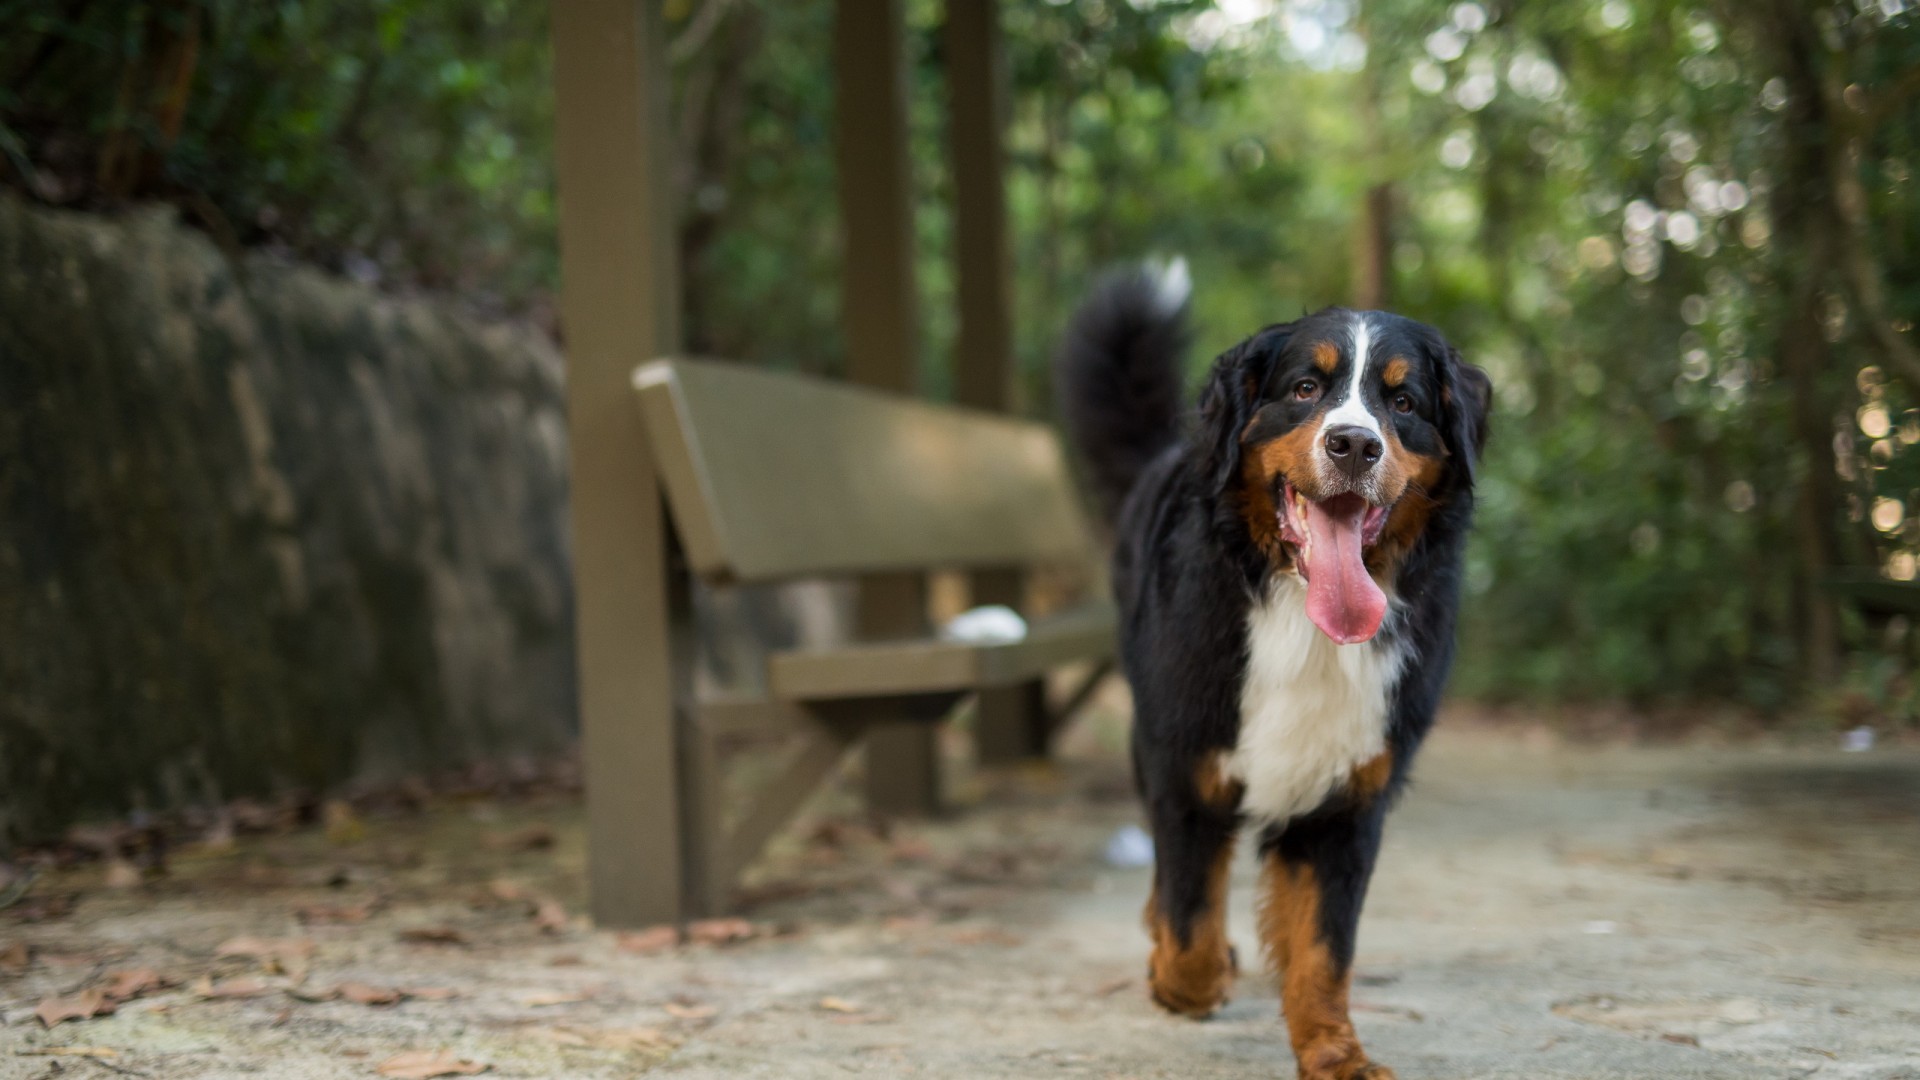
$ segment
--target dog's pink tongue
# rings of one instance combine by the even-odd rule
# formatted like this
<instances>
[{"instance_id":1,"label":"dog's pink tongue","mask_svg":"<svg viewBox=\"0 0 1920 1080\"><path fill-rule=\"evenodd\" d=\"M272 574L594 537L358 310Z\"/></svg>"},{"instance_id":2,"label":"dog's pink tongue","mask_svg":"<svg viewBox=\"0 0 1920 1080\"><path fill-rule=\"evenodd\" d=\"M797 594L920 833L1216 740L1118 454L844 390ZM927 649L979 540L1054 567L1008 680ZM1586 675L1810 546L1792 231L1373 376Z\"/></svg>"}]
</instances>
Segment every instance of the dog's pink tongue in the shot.
<instances>
[{"instance_id":1,"label":"dog's pink tongue","mask_svg":"<svg viewBox=\"0 0 1920 1080\"><path fill-rule=\"evenodd\" d=\"M1335 643L1348 644L1366 641L1377 633L1386 612L1386 596L1364 567L1362 533L1367 504L1356 495L1341 495L1322 503L1307 502L1306 522L1310 537L1310 550L1305 567L1307 579L1306 614Z\"/></svg>"}]
</instances>

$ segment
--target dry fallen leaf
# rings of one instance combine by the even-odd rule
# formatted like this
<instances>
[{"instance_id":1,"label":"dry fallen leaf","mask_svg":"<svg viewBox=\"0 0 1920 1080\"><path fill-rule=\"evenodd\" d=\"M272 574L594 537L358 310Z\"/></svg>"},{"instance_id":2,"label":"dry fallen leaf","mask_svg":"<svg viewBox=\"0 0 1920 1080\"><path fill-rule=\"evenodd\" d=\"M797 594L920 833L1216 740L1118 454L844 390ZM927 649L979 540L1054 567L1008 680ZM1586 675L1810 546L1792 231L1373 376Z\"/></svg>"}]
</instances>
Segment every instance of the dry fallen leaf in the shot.
<instances>
[{"instance_id":1,"label":"dry fallen leaf","mask_svg":"<svg viewBox=\"0 0 1920 1080\"><path fill-rule=\"evenodd\" d=\"M58 920L72 913L78 899L78 893L62 893L29 896L19 899L7 912L16 921L22 923L34 923Z\"/></svg>"},{"instance_id":2,"label":"dry fallen leaf","mask_svg":"<svg viewBox=\"0 0 1920 1080\"><path fill-rule=\"evenodd\" d=\"M672 1050L677 1044L675 1040L654 1028L599 1029L568 1026L557 1026L537 1033L563 1046L603 1049L632 1052Z\"/></svg>"},{"instance_id":3,"label":"dry fallen leaf","mask_svg":"<svg viewBox=\"0 0 1920 1080\"><path fill-rule=\"evenodd\" d=\"M550 899L544 899L539 902L534 914L536 924L540 930L546 933L560 933L569 928L569 918L565 907L557 901Z\"/></svg>"},{"instance_id":4,"label":"dry fallen leaf","mask_svg":"<svg viewBox=\"0 0 1920 1080\"><path fill-rule=\"evenodd\" d=\"M1111 980L1099 986L1095 991L1095 995L1103 998L1112 996L1132 986L1135 980L1124 977Z\"/></svg>"},{"instance_id":5,"label":"dry fallen leaf","mask_svg":"<svg viewBox=\"0 0 1920 1080\"><path fill-rule=\"evenodd\" d=\"M0 971L15 973L27 970L32 964L32 948L24 941L16 941L4 947L0 947Z\"/></svg>"},{"instance_id":6,"label":"dry fallen leaf","mask_svg":"<svg viewBox=\"0 0 1920 1080\"><path fill-rule=\"evenodd\" d=\"M351 804L343 800L330 800L322 807L322 816L326 838L334 844L343 845L355 843L365 838L366 829Z\"/></svg>"},{"instance_id":7,"label":"dry fallen leaf","mask_svg":"<svg viewBox=\"0 0 1920 1080\"><path fill-rule=\"evenodd\" d=\"M489 894L497 901L507 904L527 902L532 899L532 894L526 886L510 879L498 878L491 880L488 887Z\"/></svg>"},{"instance_id":8,"label":"dry fallen leaf","mask_svg":"<svg viewBox=\"0 0 1920 1080\"><path fill-rule=\"evenodd\" d=\"M1023 939L1006 931L992 928L972 928L955 931L950 936L950 940L957 945L970 945L989 944L1010 947L1020 945Z\"/></svg>"},{"instance_id":9,"label":"dry fallen leaf","mask_svg":"<svg viewBox=\"0 0 1920 1080\"><path fill-rule=\"evenodd\" d=\"M345 1000L365 1006L385 1006L398 1004L404 996L403 991L396 988L375 986L354 982L341 983L337 988L338 995Z\"/></svg>"},{"instance_id":10,"label":"dry fallen leaf","mask_svg":"<svg viewBox=\"0 0 1920 1080\"><path fill-rule=\"evenodd\" d=\"M1418 1011L1399 1006L1380 1004L1369 1002L1354 1002L1350 1007L1355 1011L1361 1011L1372 1012L1403 1017L1414 1022L1424 1022L1424 1015Z\"/></svg>"},{"instance_id":11,"label":"dry fallen leaf","mask_svg":"<svg viewBox=\"0 0 1920 1080\"><path fill-rule=\"evenodd\" d=\"M415 945L466 945L468 936L450 926L417 926L409 930L400 930L400 940Z\"/></svg>"},{"instance_id":12,"label":"dry fallen leaf","mask_svg":"<svg viewBox=\"0 0 1920 1080\"><path fill-rule=\"evenodd\" d=\"M594 990L563 991L555 990L536 991L523 996L520 1000L523 1005L530 1007L541 1007L580 1003L593 999L598 993Z\"/></svg>"},{"instance_id":13,"label":"dry fallen leaf","mask_svg":"<svg viewBox=\"0 0 1920 1080\"><path fill-rule=\"evenodd\" d=\"M70 1020L85 1020L100 1016L113 1014L118 1005L100 989L90 989L75 994L44 999L36 1009L35 1014L47 1029Z\"/></svg>"},{"instance_id":14,"label":"dry fallen leaf","mask_svg":"<svg viewBox=\"0 0 1920 1080\"><path fill-rule=\"evenodd\" d=\"M485 840L486 845L497 850L518 851L542 850L552 848L556 842L555 831L549 826L537 824L510 832L489 834Z\"/></svg>"},{"instance_id":15,"label":"dry fallen leaf","mask_svg":"<svg viewBox=\"0 0 1920 1080\"><path fill-rule=\"evenodd\" d=\"M141 884L142 876L138 868L128 860L118 857L108 859L105 870L104 883L110 889L125 889L137 887Z\"/></svg>"},{"instance_id":16,"label":"dry fallen leaf","mask_svg":"<svg viewBox=\"0 0 1920 1080\"><path fill-rule=\"evenodd\" d=\"M263 960L303 960L312 958L316 947L312 940L303 938L268 938L252 936L241 936L227 940L216 947L215 954L217 958L245 958Z\"/></svg>"},{"instance_id":17,"label":"dry fallen leaf","mask_svg":"<svg viewBox=\"0 0 1920 1080\"><path fill-rule=\"evenodd\" d=\"M491 1067L487 1064L461 1058L447 1051L414 1051L400 1054L383 1061L376 1070L379 1075L407 1080L431 1080L438 1077L482 1074Z\"/></svg>"},{"instance_id":18,"label":"dry fallen leaf","mask_svg":"<svg viewBox=\"0 0 1920 1080\"><path fill-rule=\"evenodd\" d=\"M353 924L366 921L379 907L379 900L370 900L364 903L347 905L334 905L320 904L303 906L296 909L295 917L304 924Z\"/></svg>"},{"instance_id":19,"label":"dry fallen leaf","mask_svg":"<svg viewBox=\"0 0 1920 1080\"><path fill-rule=\"evenodd\" d=\"M683 1000L668 1001L663 1007L669 1015L682 1020L694 1021L710 1019L717 1015L718 1011L716 1006Z\"/></svg>"},{"instance_id":20,"label":"dry fallen leaf","mask_svg":"<svg viewBox=\"0 0 1920 1080\"><path fill-rule=\"evenodd\" d=\"M845 999L833 996L827 996L820 999L817 1006L822 1010L846 1014L856 1014L864 1011L863 1007Z\"/></svg>"},{"instance_id":21,"label":"dry fallen leaf","mask_svg":"<svg viewBox=\"0 0 1920 1080\"><path fill-rule=\"evenodd\" d=\"M91 1046L56 1046L28 1048L15 1051L20 1056L75 1057L105 1060L114 1059L120 1057L120 1051L111 1048Z\"/></svg>"},{"instance_id":22,"label":"dry fallen leaf","mask_svg":"<svg viewBox=\"0 0 1920 1080\"><path fill-rule=\"evenodd\" d=\"M253 832L273 831L290 827L293 817L292 808L284 805L268 806L249 799L242 798L232 801L227 808L227 816L238 829Z\"/></svg>"},{"instance_id":23,"label":"dry fallen leaf","mask_svg":"<svg viewBox=\"0 0 1920 1080\"><path fill-rule=\"evenodd\" d=\"M210 826L202 836L199 843L203 852L210 854L222 854L234 851L237 845L235 824L231 817L223 815Z\"/></svg>"},{"instance_id":24,"label":"dry fallen leaf","mask_svg":"<svg viewBox=\"0 0 1920 1080\"><path fill-rule=\"evenodd\" d=\"M933 850L926 841L915 838L900 838L890 846L889 855L892 860L899 862L923 862L932 858Z\"/></svg>"},{"instance_id":25,"label":"dry fallen leaf","mask_svg":"<svg viewBox=\"0 0 1920 1080\"><path fill-rule=\"evenodd\" d=\"M110 982L102 989L106 996L118 1002L123 1002L179 984L177 980L171 979L152 968L110 971L106 974Z\"/></svg>"},{"instance_id":26,"label":"dry fallen leaf","mask_svg":"<svg viewBox=\"0 0 1920 1080\"><path fill-rule=\"evenodd\" d=\"M738 917L700 920L688 925L687 934L689 941L699 944L722 945L743 941L755 936L756 930L752 923Z\"/></svg>"},{"instance_id":27,"label":"dry fallen leaf","mask_svg":"<svg viewBox=\"0 0 1920 1080\"><path fill-rule=\"evenodd\" d=\"M1660 1038L1664 1041L1677 1044L1696 1047L1700 1045L1699 1038L1695 1035L1687 1033L1675 1033L1670 1032L1661 1034Z\"/></svg>"},{"instance_id":28,"label":"dry fallen leaf","mask_svg":"<svg viewBox=\"0 0 1920 1080\"><path fill-rule=\"evenodd\" d=\"M453 999L459 996L458 991L452 988L442 987L403 987L400 992L408 998L427 1001L440 1001Z\"/></svg>"},{"instance_id":29,"label":"dry fallen leaf","mask_svg":"<svg viewBox=\"0 0 1920 1080\"><path fill-rule=\"evenodd\" d=\"M737 889L735 895L738 905L743 908L758 908L770 904L792 900L810 895L819 888L816 884L789 878L781 878L767 881Z\"/></svg>"},{"instance_id":30,"label":"dry fallen leaf","mask_svg":"<svg viewBox=\"0 0 1920 1080\"><path fill-rule=\"evenodd\" d=\"M216 983L211 977L204 977L193 984L192 989L195 994L204 999L211 1000L224 1000L254 997L268 993L272 988L256 979L248 978L231 979Z\"/></svg>"},{"instance_id":31,"label":"dry fallen leaf","mask_svg":"<svg viewBox=\"0 0 1920 1080\"><path fill-rule=\"evenodd\" d=\"M637 931L619 933L616 939L616 947L622 951L644 955L648 955L666 951L676 947L680 941L680 935L676 926L660 925Z\"/></svg>"}]
</instances>

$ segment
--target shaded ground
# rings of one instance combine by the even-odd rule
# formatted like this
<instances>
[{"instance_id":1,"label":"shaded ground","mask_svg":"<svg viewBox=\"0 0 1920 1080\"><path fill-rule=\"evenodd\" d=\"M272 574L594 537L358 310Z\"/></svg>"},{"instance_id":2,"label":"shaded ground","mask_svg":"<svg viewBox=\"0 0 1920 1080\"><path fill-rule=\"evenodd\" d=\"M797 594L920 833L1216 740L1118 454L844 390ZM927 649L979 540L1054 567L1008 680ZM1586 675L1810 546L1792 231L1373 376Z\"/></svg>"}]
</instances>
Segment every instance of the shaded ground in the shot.
<instances>
[{"instance_id":1,"label":"shaded ground","mask_svg":"<svg viewBox=\"0 0 1920 1080\"><path fill-rule=\"evenodd\" d=\"M846 814L846 795L828 796L762 870L749 941L664 949L557 918L581 907L579 810L569 800L441 805L426 815L334 829L244 840L234 852L181 852L162 881L109 890L97 868L55 874L0 919L0 1077L367 1077L396 1053L445 1049L505 1076L843 1077L1291 1077L1269 980L1250 973L1225 1013L1207 1024L1165 1018L1144 999L1144 870L1108 868L1100 853L1113 828L1135 819L1112 729L1080 731L1062 769L967 783L967 810L950 821L877 833ZM1596 748L1447 724L1418 768L1419 785L1396 814L1362 934L1355 1018L1373 1055L1414 1078L1920 1078L1920 752L1891 749L1861 755L1748 747ZM33 1010L45 997L102 985L111 971L148 967L182 984L123 1003L115 1015L43 1029ZM1233 928L1243 956L1253 957L1250 862L1240 871ZM21 909L68 890L82 894L70 915L22 924ZM322 999L345 982L349 998L397 987L423 992L395 1006ZM238 951L279 955L215 957L241 934L278 940ZM206 1000L203 976L257 996ZM116 1057L41 1056L57 1047L102 1048Z\"/></svg>"}]
</instances>

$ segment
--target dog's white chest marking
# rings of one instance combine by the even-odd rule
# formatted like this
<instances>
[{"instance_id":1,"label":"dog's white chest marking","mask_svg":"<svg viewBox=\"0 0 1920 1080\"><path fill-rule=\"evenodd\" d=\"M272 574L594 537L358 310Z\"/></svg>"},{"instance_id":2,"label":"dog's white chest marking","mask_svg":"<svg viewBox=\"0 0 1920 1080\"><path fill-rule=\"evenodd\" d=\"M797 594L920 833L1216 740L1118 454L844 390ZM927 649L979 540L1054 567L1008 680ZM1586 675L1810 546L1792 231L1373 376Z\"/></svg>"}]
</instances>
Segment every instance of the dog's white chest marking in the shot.
<instances>
[{"instance_id":1,"label":"dog's white chest marking","mask_svg":"<svg viewBox=\"0 0 1920 1080\"><path fill-rule=\"evenodd\" d=\"M1241 697L1241 724L1236 747L1227 760L1225 772L1245 786L1240 808L1250 819L1278 823L1312 810L1351 777L1353 770L1385 751L1389 698L1404 661L1404 645L1379 640L1344 646L1336 645L1309 620L1305 612L1305 586L1296 576L1279 575L1249 613L1247 667Z\"/></svg>"}]
</instances>

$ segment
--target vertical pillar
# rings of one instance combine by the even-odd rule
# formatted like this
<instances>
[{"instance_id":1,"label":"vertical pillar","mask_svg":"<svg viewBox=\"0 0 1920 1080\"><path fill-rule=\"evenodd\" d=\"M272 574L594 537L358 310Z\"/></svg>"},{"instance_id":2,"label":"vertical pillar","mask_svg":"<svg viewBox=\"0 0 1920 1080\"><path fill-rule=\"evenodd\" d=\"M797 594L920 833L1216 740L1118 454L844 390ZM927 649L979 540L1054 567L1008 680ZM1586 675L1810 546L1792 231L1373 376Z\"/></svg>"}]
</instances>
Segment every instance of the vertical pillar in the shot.
<instances>
[{"instance_id":1,"label":"vertical pillar","mask_svg":"<svg viewBox=\"0 0 1920 1080\"><path fill-rule=\"evenodd\" d=\"M628 374L637 363L677 348L679 299L673 252L673 216L666 178L666 107L668 84L657 0L552 0L556 152L566 341L577 640L587 796L591 911L601 926L629 926L676 919L684 914L670 652L664 515Z\"/></svg>"},{"instance_id":2,"label":"vertical pillar","mask_svg":"<svg viewBox=\"0 0 1920 1080\"><path fill-rule=\"evenodd\" d=\"M902 0L837 0L833 47L836 122L835 145L839 207L842 215L845 262L841 308L848 358L847 377L854 382L902 393L913 391L919 336L912 190L908 138L908 95Z\"/></svg>"},{"instance_id":3,"label":"vertical pillar","mask_svg":"<svg viewBox=\"0 0 1920 1080\"><path fill-rule=\"evenodd\" d=\"M959 404L995 411L1010 411L1014 405L1011 263L1005 193L1006 76L996 0L947 0L945 43L949 95L948 158L953 184L954 246L959 322L954 365L955 394ZM976 724L978 754L982 763L1001 763L1045 755L1048 737L1041 682L986 691L979 696ZM985 570L971 575L971 602L1023 607L1024 575L1016 570Z\"/></svg>"},{"instance_id":4,"label":"vertical pillar","mask_svg":"<svg viewBox=\"0 0 1920 1080\"><path fill-rule=\"evenodd\" d=\"M1003 412L1013 406L1012 339L1012 295L1005 187L1005 74L996 0L947 0L945 35L949 97L948 156L953 185L953 236L959 314L954 376L955 396L959 404Z\"/></svg>"},{"instance_id":5,"label":"vertical pillar","mask_svg":"<svg viewBox=\"0 0 1920 1080\"><path fill-rule=\"evenodd\" d=\"M897 392L913 390L919 334L908 120L908 92L902 0L836 0L833 57L836 103L835 145L838 197L844 236L842 319L847 350L847 375L851 381ZM933 813L940 804L937 735L931 724L904 722L872 725L867 738L868 799L875 811L904 814ZM916 634L925 630L925 581L922 575L874 575L862 580L859 607L860 631L873 636Z\"/></svg>"}]
</instances>

